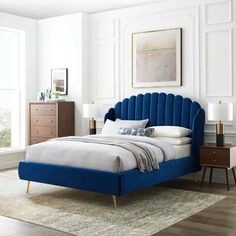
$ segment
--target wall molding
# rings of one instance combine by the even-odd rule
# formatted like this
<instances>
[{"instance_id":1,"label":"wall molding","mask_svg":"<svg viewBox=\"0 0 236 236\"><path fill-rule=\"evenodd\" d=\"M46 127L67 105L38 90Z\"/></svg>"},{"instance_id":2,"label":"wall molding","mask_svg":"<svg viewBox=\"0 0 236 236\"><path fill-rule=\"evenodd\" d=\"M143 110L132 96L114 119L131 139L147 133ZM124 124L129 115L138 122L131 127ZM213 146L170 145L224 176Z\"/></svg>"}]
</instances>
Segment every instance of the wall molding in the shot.
<instances>
[{"instance_id":1,"label":"wall molding","mask_svg":"<svg viewBox=\"0 0 236 236\"><path fill-rule=\"evenodd\" d=\"M227 131L224 133L226 137L236 138L236 131L229 131L231 132ZM206 130L205 129L204 134L210 136L215 136L216 134L216 132L211 130Z\"/></svg>"},{"instance_id":2,"label":"wall molding","mask_svg":"<svg viewBox=\"0 0 236 236\"><path fill-rule=\"evenodd\" d=\"M204 78L205 84L204 82L205 90L205 97L232 97L233 95L233 52L233 43L232 45L233 39L233 32L232 28L227 29L225 28L220 28L218 29L209 29L204 31L204 73ZM208 75L208 67L209 69L208 62L207 43L207 39L209 34L216 32L228 32L229 34L229 48L230 46L229 55L229 68L230 76L229 80L230 78L229 84L230 82L230 90L228 94L210 94L208 91L208 87L207 82L208 78L207 73Z\"/></svg>"},{"instance_id":3,"label":"wall molding","mask_svg":"<svg viewBox=\"0 0 236 236\"><path fill-rule=\"evenodd\" d=\"M100 103L113 103L118 100L119 89L118 74L119 76L118 63L118 23L117 19L111 18L105 18L101 18L95 19L90 22L92 30L93 30L91 38L92 38L91 42L92 46L91 54L92 60L92 78L91 84L93 88L92 101ZM107 77L107 81L111 87L109 91L109 95L103 94L104 95L99 94L100 91L98 87L103 81L98 79L98 76L103 77L102 75L98 74L98 69L99 63L103 61L103 55L98 53L98 49L103 46L105 47L111 47L111 43L113 48L111 53L113 55L109 58L109 62L105 66L112 66L112 76L110 76L110 82ZM101 34L97 32L99 28L103 30ZM107 25L108 29L104 30Z\"/></svg>"},{"instance_id":4,"label":"wall molding","mask_svg":"<svg viewBox=\"0 0 236 236\"><path fill-rule=\"evenodd\" d=\"M98 76L100 76L100 74L98 72L99 61L102 59L97 58L100 56L98 52L99 46L106 46L111 45L112 49L113 56L114 55L115 55L115 43L114 40L107 40L104 42L97 42L96 45L96 56L97 60L95 72L95 77L93 78L97 78L95 80L94 86L95 84L95 96L96 100L102 100L111 99L115 99L116 95L115 90L115 82L116 78L115 73L115 56L113 57L113 60L112 65L114 69L110 78L112 86L111 87L111 91L108 91L112 93L112 95L107 97L105 93L103 96L100 96L98 93L100 92L98 88L98 81L99 83Z\"/></svg>"},{"instance_id":5,"label":"wall molding","mask_svg":"<svg viewBox=\"0 0 236 236\"><path fill-rule=\"evenodd\" d=\"M120 67L122 78L120 82L121 86L119 99L127 96L125 90L127 83L124 83L124 80L130 79L129 83L131 86L132 76L132 71L129 72L129 77L127 71L126 73L125 67L128 64L132 64L132 58L130 54L130 59L125 57L127 56L125 52L127 51L126 38L125 39L126 34L130 34L133 32L131 29L134 24L139 21L146 22L150 20L157 22L161 20L175 19L178 17L189 17L190 21L191 27L188 29L192 31L190 36L188 35L191 39L192 46L191 48L193 57L191 62L192 66L192 80L195 82L191 89L192 91L193 98L198 99L200 98L200 81L199 83L200 77L200 42L199 38L200 24L200 5L194 6L189 6L185 8L178 8L174 10L166 10L160 13L160 11L157 13L154 12L150 15L141 15L143 16L137 15L132 17L132 19L128 18L121 20L120 27L121 37L120 35L121 40L120 51L121 51L120 60L121 69ZM142 88L143 92L151 91L157 89L161 90L161 87L157 87L155 88ZM151 25L145 30L154 30L159 28L157 27L153 28L153 25L149 24ZM182 27L180 25L176 26L176 22L175 24L169 27L170 28ZM175 89L182 88L184 87L169 87L169 89ZM130 63L126 60L131 60ZM132 70L131 66L129 70ZM139 92L135 92L133 94L137 93ZM138 91L137 89L133 90Z\"/></svg>"},{"instance_id":6,"label":"wall molding","mask_svg":"<svg viewBox=\"0 0 236 236\"><path fill-rule=\"evenodd\" d=\"M96 23L96 40L101 40L110 39L115 37L115 20L104 20L106 19L98 21ZM99 31L98 29L103 29L108 28L110 27L106 25L108 25L111 24L111 34L107 33L108 34L100 32Z\"/></svg>"},{"instance_id":7,"label":"wall molding","mask_svg":"<svg viewBox=\"0 0 236 236\"><path fill-rule=\"evenodd\" d=\"M232 1L230 0L226 0L222 1L223 0L219 1L208 3L204 5L204 24L207 26L216 25L220 24L231 23L232 21ZM220 21L210 22L207 20L208 16L207 11L209 7L218 5L227 4L228 2L229 6L228 19L224 20L225 21Z\"/></svg>"}]
</instances>

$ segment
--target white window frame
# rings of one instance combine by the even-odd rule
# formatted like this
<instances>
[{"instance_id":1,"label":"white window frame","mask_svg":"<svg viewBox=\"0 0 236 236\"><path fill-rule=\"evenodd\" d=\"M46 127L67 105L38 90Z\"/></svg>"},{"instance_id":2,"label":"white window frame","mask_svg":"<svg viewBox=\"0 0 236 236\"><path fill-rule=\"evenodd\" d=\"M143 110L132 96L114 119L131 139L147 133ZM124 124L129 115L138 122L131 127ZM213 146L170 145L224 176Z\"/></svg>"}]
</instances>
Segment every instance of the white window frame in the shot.
<instances>
[{"instance_id":1,"label":"white window frame","mask_svg":"<svg viewBox=\"0 0 236 236\"><path fill-rule=\"evenodd\" d=\"M19 119L18 120L14 120L16 116L12 115L11 118L11 142L13 145L13 147L0 148L0 154L5 153L7 153L17 151L24 149L25 149L26 141L26 93L25 89L26 85L25 66L25 61L26 57L25 48L26 39L25 35L25 31L17 29L12 28L2 27L0 25L0 31L13 32L17 34L18 36L18 49L17 56L18 58L17 71L18 79L17 77L18 84L16 88L1 88L1 85L0 87L0 91L15 91L18 95L19 102L18 105L18 111L11 111L14 115L14 112L18 112L18 115ZM18 145L14 145L17 141ZM16 130L14 131L12 133L12 130Z\"/></svg>"}]
</instances>

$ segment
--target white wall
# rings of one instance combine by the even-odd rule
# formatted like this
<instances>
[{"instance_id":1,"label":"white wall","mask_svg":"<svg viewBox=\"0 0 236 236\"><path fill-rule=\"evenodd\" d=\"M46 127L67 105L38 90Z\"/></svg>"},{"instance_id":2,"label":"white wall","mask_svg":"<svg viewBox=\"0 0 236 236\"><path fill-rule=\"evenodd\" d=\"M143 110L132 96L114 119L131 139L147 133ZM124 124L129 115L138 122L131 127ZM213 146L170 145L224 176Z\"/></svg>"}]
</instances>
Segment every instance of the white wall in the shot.
<instances>
[{"instance_id":1,"label":"white wall","mask_svg":"<svg viewBox=\"0 0 236 236\"><path fill-rule=\"evenodd\" d=\"M26 113L21 117L25 119L26 126L25 131L26 135L25 140L27 144L28 140L28 103L34 99L37 92L37 33L37 21L32 19L17 16L0 12L0 27L6 27L21 30L25 32L26 45L25 52L25 79L26 77L25 90L26 99L25 101ZM10 152L6 153L0 153L0 168L8 168L16 166L19 160L23 158L24 154L24 150L21 150L14 153Z\"/></svg>"},{"instance_id":2,"label":"white wall","mask_svg":"<svg viewBox=\"0 0 236 236\"><path fill-rule=\"evenodd\" d=\"M90 17L90 57L92 62L89 76L90 86L94 88L90 93L90 100L98 103L109 104L111 105L125 97L135 94L149 92L164 92L178 94L189 97L200 102L205 109L208 102L215 102L219 101L232 102L236 104L236 83L234 83L236 74L236 37L236 2L232 0L168 0L157 3L108 12L93 14ZM183 84L181 87L169 87L157 88L135 89L131 87L132 73L131 68L132 56L131 52L132 38L132 33L153 30L169 29L168 28L183 28L183 47L182 54L183 58L182 65L183 74L182 78ZM226 142L236 144L236 106L234 108L234 122L226 124ZM215 142L215 126L207 121L205 129L205 141L210 142ZM217 181L225 182L224 172L219 170L216 177ZM102 127L102 121L99 125Z\"/></svg>"},{"instance_id":3,"label":"white wall","mask_svg":"<svg viewBox=\"0 0 236 236\"><path fill-rule=\"evenodd\" d=\"M36 21L0 13L0 24L10 27L22 27L27 29L27 40L28 44L27 51L27 77L28 101L36 99L37 91L51 86L50 77L50 69L67 67L69 71L69 93L65 100L74 100L76 104L76 135L87 133L87 121L82 118L82 103L89 101L112 105L119 100L130 95L145 92L161 91L169 93L181 94L197 100L205 107L207 102L220 100L236 102L236 85L233 81L236 69L235 30L236 5L234 0L168 0L157 3L113 11L89 15L80 13L46 19L38 21L38 72L39 82L37 87L35 81L37 69L36 64ZM136 32L172 28L183 27L183 87L142 89L132 89L131 84L131 33ZM236 126L234 122L226 125L226 141L236 143ZM206 141L214 141L214 125L206 123ZM218 179L224 181L224 176Z\"/></svg>"},{"instance_id":4,"label":"white wall","mask_svg":"<svg viewBox=\"0 0 236 236\"><path fill-rule=\"evenodd\" d=\"M39 73L39 90L44 90L51 87L51 69L58 68L68 68L68 96L62 96L61 98L68 100L75 101L75 131L76 135L87 134L87 126L86 122L82 117L82 104L88 100L88 82L87 73L88 67L87 54L87 26L88 16L82 12L74 14L51 18L38 21L38 51Z\"/></svg>"},{"instance_id":5,"label":"white wall","mask_svg":"<svg viewBox=\"0 0 236 236\"><path fill-rule=\"evenodd\" d=\"M149 92L160 91L177 94L190 97L198 101L206 108L207 101L232 101L236 104L236 85L233 80L235 74L236 66L234 62L236 58L235 42L236 14L236 6L235 1L227 0L170 0L157 3L102 13L92 14L90 17L90 47L91 68L89 77L90 79L90 85L93 89L90 94L91 101L107 104L113 104L119 100L134 94ZM153 30L169 29L167 28L183 28L183 34L182 67L183 73L182 80L183 85L180 87L169 87L137 89L131 87L132 73L131 67L132 57L131 51L132 41L132 33ZM226 129L226 138L227 142L236 143L236 125L234 121L232 124L227 124ZM206 141L214 141L214 125L206 123Z\"/></svg>"}]
</instances>

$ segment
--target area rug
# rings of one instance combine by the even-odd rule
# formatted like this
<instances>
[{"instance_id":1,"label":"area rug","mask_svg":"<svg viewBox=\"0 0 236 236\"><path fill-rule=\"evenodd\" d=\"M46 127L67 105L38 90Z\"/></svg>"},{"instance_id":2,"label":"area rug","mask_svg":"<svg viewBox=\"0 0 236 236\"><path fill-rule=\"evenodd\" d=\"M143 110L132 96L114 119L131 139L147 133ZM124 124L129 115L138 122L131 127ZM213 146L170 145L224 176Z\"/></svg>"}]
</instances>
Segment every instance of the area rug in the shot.
<instances>
[{"instance_id":1,"label":"area rug","mask_svg":"<svg viewBox=\"0 0 236 236\"><path fill-rule=\"evenodd\" d=\"M210 206L223 199L225 196L203 193L159 187L158 186L149 188L118 198L118 207L117 211L114 210L111 197L106 195L41 184L31 182L30 193L26 196L26 182L18 180L16 171L10 171L4 175L0 174L0 214L9 217L51 228L79 236L93 236L130 235L134 236L143 235L151 235L188 217Z\"/></svg>"}]
</instances>

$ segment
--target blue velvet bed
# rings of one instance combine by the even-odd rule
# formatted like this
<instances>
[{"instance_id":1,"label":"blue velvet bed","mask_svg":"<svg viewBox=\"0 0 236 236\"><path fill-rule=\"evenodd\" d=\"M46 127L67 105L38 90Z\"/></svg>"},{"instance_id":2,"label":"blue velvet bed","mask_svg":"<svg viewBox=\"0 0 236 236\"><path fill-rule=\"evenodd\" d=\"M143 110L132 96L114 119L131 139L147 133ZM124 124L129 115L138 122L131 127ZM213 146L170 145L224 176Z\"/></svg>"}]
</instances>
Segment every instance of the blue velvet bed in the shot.
<instances>
[{"instance_id":1,"label":"blue velvet bed","mask_svg":"<svg viewBox=\"0 0 236 236\"><path fill-rule=\"evenodd\" d=\"M105 116L104 121L108 119L113 120L117 118L125 120L139 120L148 118L149 122L147 126L164 125L188 127L192 130L192 141L191 156L185 157L175 160L164 162L160 164L160 169L155 171L142 173L137 169L116 173L86 169L76 167L62 166L49 164L20 161L18 171L20 179L30 181L56 185L96 192L108 194L113 196L115 202L115 196L120 196L140 189L167 181L187 174L196 172L200 170L199 159L199 147L203 144L205 113L199 104L188 98L184 98L179 95L160 93L147 93L126 98L121 102L117 103L114 108L111 108Z\"/></svg>"}]
</instances>

